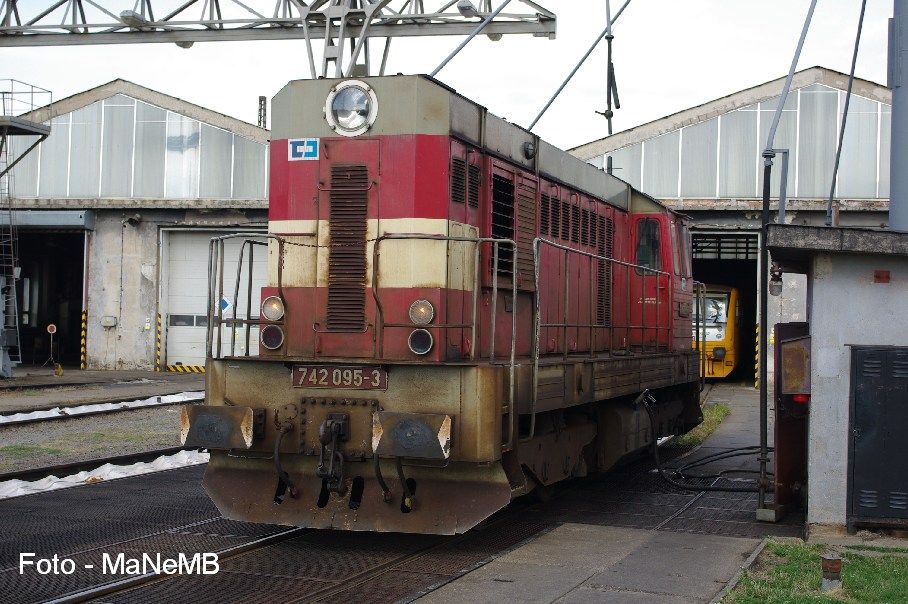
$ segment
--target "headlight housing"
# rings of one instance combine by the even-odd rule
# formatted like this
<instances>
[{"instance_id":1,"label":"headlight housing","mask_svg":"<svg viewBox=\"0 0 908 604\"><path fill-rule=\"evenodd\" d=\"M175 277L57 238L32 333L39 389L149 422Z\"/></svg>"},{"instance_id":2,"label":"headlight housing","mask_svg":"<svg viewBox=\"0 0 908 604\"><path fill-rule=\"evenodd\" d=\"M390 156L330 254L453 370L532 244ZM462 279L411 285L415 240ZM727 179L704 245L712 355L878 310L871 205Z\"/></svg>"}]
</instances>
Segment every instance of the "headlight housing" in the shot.
<instances>
[{"instance_id":1,"label":"headlight housing","mask_svg":"<svg viewBox=\"0 0 908 604\"><path fill-rule=\"evenodd\" d=\"M267 325L261 328L260 339L262 346L269 350L277 350L284 344L284 333L280 326L274 325Z\"/></svg>"},{"instance_id":2,"label":"headlight housing","mask_svg":"<svg viewBox=\"0 0 908 604\"><path fill-rule=\"evenodd\" d=\"M264 318L269 321L278 321L283 318L285 311L284 303L280 297L276 296L270 296L264 299L261 306L261 313Z\"/></svg>"},{"instance_id":3,"label":"headlight housing","mask_svg":"<svg viewBox=\"0 0 908 604\"><path fill-rule=\"evenodd\" d=\"M412 331L408 338L408 348L415 354L420 355L424 355L431 351L434 341L430 332L424 329L417 329Z\"/></svg>"},{"instance_id":4,"label":"headlight housing","mask_svg":"<svg viewBox=\"0 0 908 604\"><path fill-rule=\"evenodd\" d=\"M725 359L726 355L726 348L722 347L717 347L712 350L712 354L713 358L717 361L721 361Z\"/></svg>"},{"instance_id":5,"label":"headlight housing","mask_svg":"<svg viewBox=\"0 0 908 604\"><path fill-rule=\"evenodd\" d=\"M373 89L366 83L356 80L350 80L337 84L330 92L326 100L324 110L326 120L329 126L336 132L344 136L357 136L369 130L377 117L378 107L377 97Z\"/></svg>"},{"instance_id":6,"label":"headlight housing","mask_svg":"<svg viewBox=\"0 0 908 604\"><path fill-rule=\"evenodd\" d=\"M408 315L411 321L416 325L428 325L434 319L435 313L434 306L428 300L422 299L418 299L411 304L409 308Z\"/></svg>"}]
</instances>

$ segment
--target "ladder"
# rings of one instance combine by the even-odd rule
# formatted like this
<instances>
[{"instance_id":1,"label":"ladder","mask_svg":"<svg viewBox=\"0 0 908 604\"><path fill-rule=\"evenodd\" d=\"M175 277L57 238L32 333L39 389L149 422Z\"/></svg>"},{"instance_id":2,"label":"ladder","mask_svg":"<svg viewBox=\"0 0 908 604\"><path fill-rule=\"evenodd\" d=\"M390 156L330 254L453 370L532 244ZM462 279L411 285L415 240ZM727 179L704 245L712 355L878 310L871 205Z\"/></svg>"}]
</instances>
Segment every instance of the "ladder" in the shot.
<instances>
[{"instance_id":1,"label":"ladder","mask_svg":"<svg viewBox=\"0 0 908 604\"><path fill-rule=\"evenodd\" d=\"M0 138L0 174L5 174L0 180L0 325L0 377L12 377L12 367L22 363L17 292L17 281L20 270L18 260L18 238L12 210L12 172L6 173L10 162L9 151L10 136L3 134Z\"/></svg>"}]
</instances>

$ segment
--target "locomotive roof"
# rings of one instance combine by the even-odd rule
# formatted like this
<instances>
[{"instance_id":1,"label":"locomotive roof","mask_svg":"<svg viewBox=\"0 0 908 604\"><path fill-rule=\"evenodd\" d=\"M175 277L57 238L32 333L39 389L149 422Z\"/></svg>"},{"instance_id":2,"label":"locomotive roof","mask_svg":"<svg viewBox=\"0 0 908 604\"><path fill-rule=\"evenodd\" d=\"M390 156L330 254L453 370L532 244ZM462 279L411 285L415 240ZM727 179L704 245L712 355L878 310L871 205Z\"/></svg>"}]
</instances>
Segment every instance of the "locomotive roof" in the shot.
<instances>
[{"instance_id":1,"label":"locomotive roof","mask_svg":"<svg viewBox=\"0 0 908 604\"><path fill-rule=\"evenodd\" d=\"M542 140L534 134L491 113L484 107L459 94L453 89L426 75L397 75L356 78L372 87L378 99L378 114L368 135L430 134L454 136L532 171L537 171L547 178L604 200L617 207L626 210L630 209L632 188L624 181ZM273 139L337 136L324 119L323 111L326 98L339 79L319 79L315 80L295 80L288 83L273 99L272 134ZM525 152L529 144L535 147L535 154Z\"/></svg>"}]
</instances>

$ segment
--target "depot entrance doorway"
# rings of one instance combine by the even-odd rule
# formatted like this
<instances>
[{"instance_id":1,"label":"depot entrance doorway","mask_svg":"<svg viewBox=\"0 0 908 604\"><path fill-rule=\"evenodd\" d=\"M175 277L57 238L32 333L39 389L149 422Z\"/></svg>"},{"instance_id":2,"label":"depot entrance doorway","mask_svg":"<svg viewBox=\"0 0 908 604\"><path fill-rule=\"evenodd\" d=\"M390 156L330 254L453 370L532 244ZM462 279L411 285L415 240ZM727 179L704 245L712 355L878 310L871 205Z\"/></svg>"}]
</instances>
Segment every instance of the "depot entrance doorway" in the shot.
<instances>
[{"instance_id":1,"label":"depot entrance doorway","mask_svg":"<svg viewBox=\"0 0 908 604\"><path fill-rule=\"evenodd\" d=\"M715 289L735 288L738 292L737 299L738 306L734 323L734 368L725 380L753 382L756 368L755 353L757 317L759 237L757 232L743 232L699 231L694 228L692 232L693 272L694 279L709 286L719 286ZM725 359L713 362L730 362ZM730 333L729 325L724 327Z\"/></svg>"},{"instance_id":2,"label":"depot entrance doorway","mask_svg":"<svg viewBox=\"0 0 908 604\"><path fill-rule=\"evenodd\" d=\"M41 366L51 359L51 338L47 331L48 324L56 324L57 330L53 337L53 360L66 366L78 367L81 359L81 314L83 303L85 230L26 229L21 227L18 232L18 254L21 273L18 282L19 330L22 366Z\"/></svg>"}]
</instances>

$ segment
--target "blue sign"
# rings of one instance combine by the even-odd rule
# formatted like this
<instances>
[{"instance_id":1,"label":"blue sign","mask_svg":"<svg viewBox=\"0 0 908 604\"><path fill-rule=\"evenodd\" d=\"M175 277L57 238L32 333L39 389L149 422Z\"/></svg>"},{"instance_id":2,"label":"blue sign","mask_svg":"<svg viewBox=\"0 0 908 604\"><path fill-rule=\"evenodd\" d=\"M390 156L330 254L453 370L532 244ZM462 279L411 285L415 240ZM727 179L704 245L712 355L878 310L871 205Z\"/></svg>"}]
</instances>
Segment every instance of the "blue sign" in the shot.
<instances>
[{"instance_id":1,"label":"blue sign","mask_svg":"<svg viewBox=\"0 0 908 604\"><path fill-rule=\"evenodd\" d=\"M319 160L319 138L305 138L303 139L288 139L288 161L309 160Z\"/></svg>"},{"instance_id":2,"label":"blue sign","mask_svg":"<svg viewBox=\"0 0 908 604\"><path fill-rule=\"evenodd\" d=\"M219 304L220 309L222 313L227 311L232 305L230 301L226 298L222 297Z\"/></svg>"}]
</instances>

